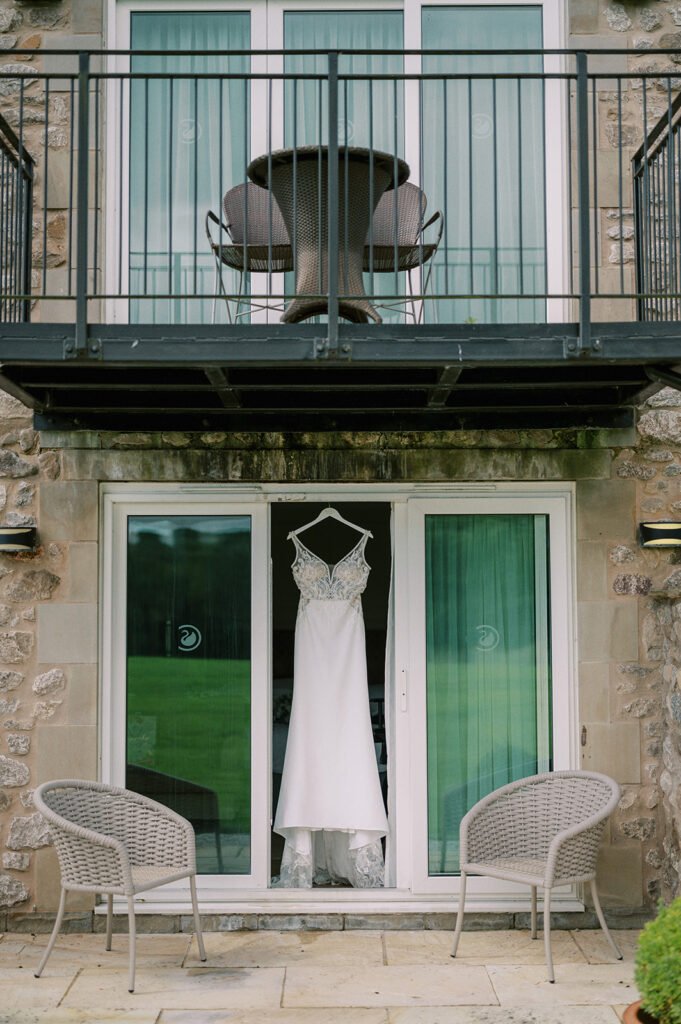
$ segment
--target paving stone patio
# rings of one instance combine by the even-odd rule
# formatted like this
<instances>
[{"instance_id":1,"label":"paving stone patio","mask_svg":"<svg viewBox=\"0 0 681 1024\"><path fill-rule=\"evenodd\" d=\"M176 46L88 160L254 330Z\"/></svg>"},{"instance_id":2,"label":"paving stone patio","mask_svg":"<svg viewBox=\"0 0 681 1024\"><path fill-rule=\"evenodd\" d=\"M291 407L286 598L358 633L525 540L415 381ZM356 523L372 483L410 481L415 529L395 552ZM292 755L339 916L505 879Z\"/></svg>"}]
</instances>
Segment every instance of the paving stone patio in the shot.
<instances>
[{"instance_id":1,"label":"paving stone patio","mask_svg":"<svg viewBox=\"0 0 681 1024\"><path fill-rule=\"evenodd\" d=\"M542 944L521 931L464 932L456 961L449 958L450 931L377 931L279 932L270 930L206 934L207 963L199 963L195 940L188 934L139 935L136 992L127 993L127 936L115 935L113 951L105 953L103 935L67 934L60 938L42 978L32 976L48 937L7 933L0 937L0 1024L282 1024L617 1024L626 1005L638 998L633 981L633 957L638 931L616 931L625 961L614 963L602 934L590 930L553 933L556 985L546 982Z\"/></svg>"}]
</instances>

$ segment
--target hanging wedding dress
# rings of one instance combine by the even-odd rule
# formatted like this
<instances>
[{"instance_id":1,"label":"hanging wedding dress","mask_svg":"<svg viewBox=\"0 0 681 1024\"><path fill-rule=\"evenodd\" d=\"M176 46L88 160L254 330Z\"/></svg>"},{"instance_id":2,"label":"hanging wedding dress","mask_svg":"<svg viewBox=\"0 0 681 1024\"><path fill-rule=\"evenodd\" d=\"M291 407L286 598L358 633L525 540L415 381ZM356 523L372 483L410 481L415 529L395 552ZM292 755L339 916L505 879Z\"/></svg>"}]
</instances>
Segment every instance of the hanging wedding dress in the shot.
<instances>
[{"instance_id":1,"label":"hanging wedding dress","mask_svg":"<svg viewBox=\"0 0 681 1024\"><path fill-rule=\"evenodd\" d=\"M368 694L365 638L361 599L370 571L363 552L369 535L366 531L355 547L334 565L328 565L291 534L297 553L291 570L300 593L295 635L294 686L288 739L274 830L285 838L279 886L302 887L342 880L356 887L376 887L384 885L384 867L381 837L387 834L387 820L382 797L372 732Z\"/></svg>"}]
</instances>

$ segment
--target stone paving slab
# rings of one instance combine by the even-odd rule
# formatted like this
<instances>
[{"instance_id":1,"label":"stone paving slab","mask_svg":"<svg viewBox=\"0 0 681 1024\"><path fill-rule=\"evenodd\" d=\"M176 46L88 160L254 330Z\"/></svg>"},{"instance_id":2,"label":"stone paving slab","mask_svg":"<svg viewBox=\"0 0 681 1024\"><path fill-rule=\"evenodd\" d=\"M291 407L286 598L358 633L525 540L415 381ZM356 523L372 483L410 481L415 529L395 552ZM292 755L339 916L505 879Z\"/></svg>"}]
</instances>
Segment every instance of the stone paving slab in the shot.
<instances>
[{"instance_id":1,"label":"stone paving slab","mask_svg":"<svg viewBox=\"0 0 681 1024\"><path fill-rule=\"evenodd\" d=\"M208 933L204 936L207 958L206 964L202 965L198 955L198 947L194 937L185 966L230 967L281 967L311 963L333 967L352 966L382 966L384 961L381 933L342 932L336 931L316 932L275 932Z\"/></svg>"},{"instance_id":2,"label":"stone paving slab","mask_svg":"<svg viewBox=\"0 0 681 1024\"><path fill-rule=\"evenodd\" d=\"M67 935L59 936L48 962L48 969L58 967L75 971L84 967L127 968L128 954L128 936L113 935L112 951L105 951L105 935ZM154 935L141 935L137 937L137 963L156 967L181 968L189 949L191 940L191 935L172 934L164 936ZM36 936L22 936L0 943L0 966L19 966L30 969L37 967L48 941L49 936L40 934Z\"/></svg>"},{"instance_id":3,"label":"stone paving slab","mask_svg":"<svg viewBox=\"0 0 681 1024\"><path fill-rule=\"evenodd\" d=\"M158 1010L130 1010L123 1013L116 1011L102 1011L92 1008L88 1010L51 1008L40 1010L16 1010L7 1014L0 1010L0 1024L155 1024L158 1019Z\"/></svg>"},{"instance_id":4,"label":"stone paving slab","mask_svg":"<svg viewBox=\"0 0 681 1024\"><path fill-rule=\"evenodd\" d=\"M389 1024L618 1024L619 1017L611 1007L579 1007L538 1008L525 1007L443 1007L418 1009L408 1008L389 1009Z\"/></svg>"},{"instance_id":5,"label":"stone paving slab","mask_svg":"<svg viewBox=\"0 0 681 1024\"><path fill-rule=\"evenodd\" d=\"M56 1007L67 991L73 978L73 972L46 971L41 979L36 979L28 972L15 968L2 968L0 970L0 1010L6 1014L10 1011L27 1009Z\"/></svg>"},{"instance_id":6,"label":"stone paving slab","mask_svg":"<svg viewBox=\"0 0 681 1024\"><path fill-rule=\"evenodd\" d=\"M611 963L615 962L614 954L602 931L573 931L572 934L576 943L582 951L588 962L593 964L602 963ZM625 961L633 961L638 940L641 933L640 929L614 930L610 932L622 952Z\"/></svg>"},{"instance_id":7,"label":"stone paving slab","mask_svg":"<svg viewBox=\"0 0 681 1024\"><path fill-rule=\"evenodd\" d=\"M455 961L464 961L469 964L541 964L545 962L543 942L540 932L538 940L532 940L529 931L501 931L497 932L463 932ZM451 959L452 933L448 931L386 932L384 938L388 965L445 963ZM586 963L586 957L569 932L561 932L552 934L553 955L555 964L572 962Z\"/></svg>"},{"instance_id":8,"label":"stone paving slab","mask_svg":"<svg viewBox=\"0 0 681 1024\"><path fill-rule=\"evenodd\" d=\"M197 1013L193 1011L166 1010L161 1013L158 1024L388 1024L388 1011L384 1009L340 1009L327 1008L323 1009L283 1009L268 1011L242 1012L237 1010L231 1011L203 1011Z\"/></svg>"},{"instance_id":9,"label":"stone paving slab","mask_svg":"<svg viewBox=\"0 0 681 1024\"><path fill-rule=\"evenodd\" d=\"M157 1009L181 1009L190 1010L243 1008L274 1008L280 1005L284 976L284 968L240 969L153 969L143 966L136 972L135 993L128 993L125 970L84 969L78 976L61 1005L83 1009L95 1007L108 1010Z\"/></svg>"},{"instance_id":10,"label":"stone paving slab","mask_svg":"<svg viewBox=\"0 0 681 1024\"><path fill-rule=\"evenodd\" d=\"M638 998L633 979L633 963L616 962L615 964L565 964L555 966L555 985L548 982L544 966L489 965L488 972L501 1006L532 1006L585 1005L589 1006L627 1004Z\"/></svg>"},{"instance_id":11,"label":"stone paving slab","mask_svg":"<svg viewBox=\"0 0 681 1024\"><path fill-rule=\"evenodd\" d=\"M351 969L322 967L316 968L290 967L287 971L282 1007L329 1007L424 1006L498 1004L485 967L457 965L451 960L447 966L431 965Z\"/></svg>"}]
</instances>

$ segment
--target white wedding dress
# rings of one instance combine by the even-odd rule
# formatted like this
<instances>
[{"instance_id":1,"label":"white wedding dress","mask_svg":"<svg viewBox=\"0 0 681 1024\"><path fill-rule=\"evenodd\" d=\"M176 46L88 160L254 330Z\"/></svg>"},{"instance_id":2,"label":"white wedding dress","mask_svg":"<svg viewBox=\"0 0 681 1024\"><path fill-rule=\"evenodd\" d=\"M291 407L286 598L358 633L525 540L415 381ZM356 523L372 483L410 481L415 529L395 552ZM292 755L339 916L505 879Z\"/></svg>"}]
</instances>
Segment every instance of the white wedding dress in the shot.
<instances>
[{"instance_id":1,"label":"white wedding dress","mask_svg":"<svg viewBox=\"0 0 681 1024\"><path fill-rule=\"evenodd\" d=\"M295 638L294 685L289 731L274 830L286 838L278 886L301 887L343 880L357 887L378 887L384 885L384 867L381 837L387 834L388 825L380 787L369 708L364 626L361 599L370 571L364 556L367 534L336 565L328 565L292 535L297 553L291 570L300 592Z\"/></svg>"}]
</instances>

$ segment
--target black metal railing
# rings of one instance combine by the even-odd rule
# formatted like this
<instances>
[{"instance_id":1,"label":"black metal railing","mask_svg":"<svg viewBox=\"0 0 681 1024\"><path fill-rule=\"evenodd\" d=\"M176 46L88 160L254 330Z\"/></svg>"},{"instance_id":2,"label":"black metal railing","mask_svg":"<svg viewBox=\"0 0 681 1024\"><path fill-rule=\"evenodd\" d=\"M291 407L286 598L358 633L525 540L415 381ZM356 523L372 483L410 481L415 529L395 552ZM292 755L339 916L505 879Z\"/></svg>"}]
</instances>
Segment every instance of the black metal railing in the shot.
<instances>
[{"instance_id":1,"label":"black metal railing","mask_svg":"<svg viewBox=\"0 0 681 1024\"><path fill-rule=\"evenodd\" d=\"M668 104L664 112L633 156L632 165L634 188L634 214L636 249L636 262L639 320L644 321L673 321L681 319L681 160L681 140L679 134L681 127L681 95L676 95Z\"/></svg>"},{"instance_id":2,"label":"black metal railing","mask_svg":"<svg viewBox=\"0 0 681 1024\"><path fill-rule=\"evenodd\" d=\"M30 320L32 214L33 160L5 118L0 113L0 322L21 322Z\"/></svg>"},{"instance_id":3,"label":"black metal railing","mask_svg":"<svg viewBox=\"0 0 681 1024\"><path fill-rule=\"evenodd\" d=\"M313 315L327 319L329 344L335 344L338 318L450 324L579 321L577 352L592 347L591 321L675 318L681 291L678 227L677 69L668 50L641 53L614 51L362 52L364 71L353 72L344 52L86 52L42 51L23 64L20 50L0 69L1 103L23 165L21 187L30 188L30 150L41 178L32 200L26 190L2 225L2 253L13 252L12 274L3 267L1 309L52 322L77 322L75 353L86 350L89 321L176 324L298 322ZM27 273L32 203L34 275ZM20 207L21 235L11 234Z\"/></svg>"}]
</instances>

